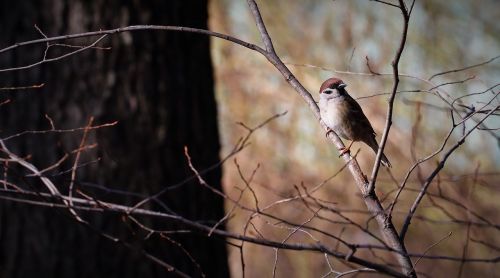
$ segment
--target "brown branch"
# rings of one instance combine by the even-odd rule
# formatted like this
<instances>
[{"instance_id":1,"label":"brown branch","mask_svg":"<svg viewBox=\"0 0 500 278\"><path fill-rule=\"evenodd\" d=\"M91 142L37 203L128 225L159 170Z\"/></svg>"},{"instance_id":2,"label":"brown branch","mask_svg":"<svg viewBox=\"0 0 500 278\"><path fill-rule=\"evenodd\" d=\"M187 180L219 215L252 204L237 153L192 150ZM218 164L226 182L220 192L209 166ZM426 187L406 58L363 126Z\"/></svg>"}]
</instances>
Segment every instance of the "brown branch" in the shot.
<instances>
[{"instance_id":1,"label":"brown branch","mask_svg":"<svg viewBox=\"0 0 500 278\"><path fill-rule=\"evenodd\" d=\"M326 253L332 256L343 260L347 258L351 262L380 272L395 277L406 277L406 276L384 265L378 264L358 257L353 255L349 257L345 254L331 249L318 243L314 244L284 243L263 238L258 238L247 236L218 229L213 229L212 234L226 238L230 238L243 241L250 243L269 247L300 251L302 250L307 251ZM73 198L74 205L71 209L84 210L94 212L101 212L105 211L122 213L134 215L139 215L157 217L171 220L208 234L212 229L212 227L190 220L178 215L171 214L144 209L136 208L132 210L132 207L117 204L108 202L101 202L97 203L93 200L82 199L78 198ZM25 200L0 195L0 199L29 203L33 205L65 208L62 204ZM47 198L52 198L55 196L44 194ZM69 198L66 196L62 196L65 201Z\"/></svg>"},{"instance_id":2,"label":"brown branch","mask_svg":"<svg viewBox=\"0 0 500 278\"><path fill-rule=\"evenodd\" d=\"M39 171L39 174L42 174L46 172L54 169L60 166L60 164L66 160L69 156L67 153L64 156L55 163L52 165L46 168ZM31 176L37 176L33 174L29 174L28 177Z\"/></svg>"},{"instance_id":3,"label":"brown branch","mask_svg":"<svg viewBox=\"0 0 500 278\"><path fill-rule=\"evenodd\" d=\"M458 125L463 124L469 119L470 119L481 111L493 101L500 93L499 91L491 98L489 102L482 107L477 111L475 111L464 118L459 122L455 124L453 114L450 110L452 122L452 126L443 140L440 147L435 151L431 154L426 157L419 160L411 166L411 167L407 172L392 203L389 211L389 215L391 215L400 195L404 189L409 178L411 174L419 165L432 158L441 152L444 148L448 141L451 137L452 133ZM481 125L486 117L481 120L477 122L476 128ZM490 110L488 115L492 115L498 107Z\"/></svg>"},{"instance_id":4,"label":"brown branch","mask_svg":"<svg viewBox=\"0 0 500 278\"><path fill-rule=\"evenodd\" d=\"M0 72L7 72L12 71L23 70L47 63L52 62L58 61L73 55L75 55L86 50L90 48L92 48L96 45L108 35L103 35L100 37L95 41L91 44L87 46L56 57L47 59L45 56L42 60L25 66L21 66L10 68L0 69ZM2 52L0 49L0 53Z\"/></svg>"},{"instance_id":5,"label":"brown branch","mask_svg":"<svg viewBox=\"0 0 500 278\"><path fill-rule=\"evenodd\" d=\"M38 84L26 86L18 86L4 87L0 87L0 91L4 90L8 91L11 90L15 90L32 89L37 89L41 88L46 84L44 83L40 83L42 84Z\"/></svg>"},{"instance_id":6,"label":"brown branch","mask_svg":"<svg viewBox=\"0 0 500 278\"><path fill-rule=\"evenodd\" d=\"M0 106L2 106L11 102L11 99L7 99L5 100L1 102L0 101Z\"/></svg>"},{"instance_id":7,"label":"brown branch","mask_svg":"<svg viewBox=\"0 0 500 278\"><path fill-rule=\"evenodd\" d=\"M198 180L200 184L212 191L213 193L222 197L225 199L230 201L242 209L254 213L250 215L246 225L245 230L246 232L246 227L251 224L251 219L257 216L264 216L269 218L286 224L293 227L297 226L298 224L291 222L260 210L249 208L239 203L239 201L233 199L228 196L222 191L211 186L201 177L201 174L193 165L187 149L185 147L185 155L188 161L188 165L195 175ZM303 227L330 237L337 240L345 245L350 249L357 248L380 248L380 246L367 246L356 244L352 244L345 241L335 236L317 228L308 226L303 226ZM131 212L140 206L135 205L129 213L133 213ZM385 246L380 249L385 249L390 248Z\"/></svg>"},{"instance_id":8,"label":"brown branch","mask_svg":"<svg viewBox=\"0 0 500 278\"><path fill-rule=\"evenodd\" d=\"M434 157L442 151L451 136L454 129L455 129L455 125L453 123L453 125L450 129L442 142L441 146L434 152L422 159L420 159L415 163L412 166L407 172L400 185L395 197L390 206L389 213L389 215L392 215L394 208L398 201L400 195L405 188L406 185L409 178L413 171L423 163Z\"/></svg>"},{"instance_id":9,"label":"brown branch","mask_svg":"<svg viewBox=\"0 0 500 278\"><path fill-rule=\"evenodd\" d=\"M366 65L370 73L374 75L381 75L380 73L376 72L372 69L370 65L370 61L368 56L365 56L366 61Z\"/></svg>"},{"instance_id":10,"label":"brown branch","mask_svg":"<svg viewBox=\"0 0 500 278\"><path fill-rule=\"evenodd\" d=\"M74 198L74 209L83 210L94 212L101 212L106 211L122 213L129 211L131 207L112 203L98 201L92 198L80 199L82 198ZM182 216L144 209L138 209L131 213L137 215L157 217L173 220L187 225L193 227L190 223L195 223L204 227L200 230L212 229L212 227L198 223L198 222L183 218ZM289 244L284 244L281 248L293 250L305 250L317 252L321 252L322 248L327 248L326 250L332 251L318 242L316 245L298 244L292 244L291 249ZM65 205L47 202L34 201L25 199L13 198L0 195L0 199L4 199L19 202L33 204L31 205L46 206L56 208L65 208ZM416 254L410 253L409 256L425 259L438 259L461 262L463 257L440 256L436 255ZM491 258L467 258L465 262L470 263L478 262L485 263L495 263L500 261L500 257L493 257ZM55 198L55 196L45 193L30 192L28 191L20 192L9 190L0 190L3 192L12 192L24 195L40 195L46 198ZM395 250L388 248L377 248L380 246L371 246L367 245L366 248L372 248L395 252ZM231 232L221 231L230 234L244 241L245 240L245 236L241 239L241 235L232 233ZM273 245L270 246L265 244L257 243L256 244L272 247L277 247ZM171 231L174 232L190 232L186 230L181 230L179 231ZM266 240L278 244L282 244L279 242L270 240ZM68 196L61 196L65 199L68 199ZM199 228L196 224L194 228L199 230ZM260 240L265 238L261 235ZM307 226L303 225L303 229ZM292 230L294 228L288 228Z\"/></svg>"},{"instance_id":11,"label":"brown branch","mask_svg":"<svg viewBox=\"0 0 500 278\"><path fill-rule=\"evenodd\" d=\"M435 86L425 91L431 91L440 87L448 85L458 84L462 84L467 82L468 81L472 80L476 78L475 76L469 76L471 77L467 77L466 79L455 81L446 82Z\"/></svg>"},{"instance_id":12,"label":"brown branch","mask_svg":"<svg viewBox=\"0 0 500 278\"><path fill-rule=\"evenodd\" d=\"M172 238L166 235L169 234L169 231L161 231L155 230L147 226L134 217L128 215L127 218L137 225L142 229L148 232L148 234L145 239L149 238L152 235L156 233L159 234L160 237L165 239L180 249L189 259L195 266L199 273L200 273L201 277L205 278L206 276L202 269L200 265L192 255L178 242L172 239Z\"/></svg>"},{"instance_id":13,"label":"brown branch","mask_svg":"<svg viewBox=\"0 0 500 278\"><path fill-rule=\"evenodd\" d=\"M76 155L71 172L71 178L69 186L69 192L68 194L70 198L69 202L72 207L72 202L71 198L73 194L73 189L76 176L76 173L78 164L82 150L84 150L85 144L89 129L92 125L94 118L90 117L89 121L85 129L84 130L82 138L78 149L76 153Z\"/></svg>"},{"instance_id":14,"label":"brown branch","mask_svg":"<svg viewBox=\"0 0 500 278\"><path fill-rule=\"evenodd\" d=\"M249 237L219 229L215 229L213 233L219 236L227 238L231 238L259 245L266 246L273 248L281 248L291 250L302 250L325 253L340 259L346 259L347 254L336 251L318 243L314 244L284 243L263 238ZM74 198L73 200L76 205L72 209L83 210L91 212L101 212L105 211L123 213L130 211L131 207L108 202L104 202L86 199ZM178 215L144 209L136 209L130 214L163 218L178 222L200 231L209 232L213 227L190 220ZM56 208L66 208L61 204L39 201L35 201L0 195L0 199L10 200L13 201L27 203L34 205L51 207ZM439 255L414 254L410 253L409 256L425 259L438 259L461 262L464 258ZM496 263L500 261L500 257L494 257L490 258L467 258L466 263ZM351 256L348 261L361 265L367 262L376 268L364 265L380 272L379 266L382 266L378 264ZM407 277L385 266L384 265L382 273L397 277ZM45 198L55 198L55 196L45 193L41 193ZM15 192L22 194L30 194L39 195L32 192ZM69 196L61 196L66 200ZM390 249L384 249L388 251L394 251ZM389 269L389 273L383 272Z\"/></svg>"},{"instance_id":15,"label":"brown branch","mask_svg":"<svg viewBox=\"0 0 500 278\"><path fill-rule=\"evenodd\" d=\"M112 29L66 35L58 36L53 37L22 42L0 49L0 53L7 52L22 46L45 43L48 42L65 40L78 38L98 36L116 34L126 32L150 30L176 31L181 32L186 32L202 34L217 37L237 44L264 54L265 50L258 46L244 41L232 36L202 29L192 28L188 27L155 25L133 25L130 26ZM84 48L92 48L87 46Z\"/></svg>"},{"instance_id":16,"label":"brown branch","mask_svg":"<svg viewBox=\"0 0 500 278\"><path fill-rule=\"evenodd\" d=\"M390 6L394 7L399 9L401 7L397 5L392 3L381 0L369 0L371 1L380 3Z\"/></svg>"},{"instance_id":17,"label":"brown branch","mask_svg":"<svg viewBox=\"0 0 500 278\"><path fill-rule=\"evenodd\" d=\"M292 229L292 231L280 242L283 244L289 240L296 232L302 229L302 227L313 220L317 215L319 212L319 210L316 210L311 217L305 221L300 225ZM272 270L273 276L273 278L276 277L276 272L278 260L278 254L279 248L274 248L275 254L275 258L273 266L273 272ZM319 243L319 241L315 239L315 241Z\"/></svg>"},{"instance_id":18,"label":"brown branch","mask_svg":"<svg viewBox=\"0 0 500 278\"><path fill-rule=\"evenodd\" d=\"M258 164L251 175L251 177L247 180L244 176L241 170L241 168L237 161L235 157L234 162L241 180L243 181L245 185L245 189L247 189L248 188L251 193L255 203L255 208L256 212L260 212L260 209L257 195L256 193L250 185L256 173L260 166L260 164ZM193 168L190 161L190 166L193 170Z\"/></svg>"},{"instance_id":19,"label":"brown branch","mask_svg":"<svg viewBox=\"0 0 500 278\"><path fill-rule=\"evenodd\" d=\"M450 148L444 155L444 156L434 170L429 176L424 183L420 192L409 211L407 217L406 217L402 226L400 234L401 240L404 240L406 234L412 218L421 201L425 195L428 188L438 173L443 169L446 162L453 152L464 143L466 138L485 120L495 111L493 109L485 116L475 125L459 139L457 143Z\"/></svg>"},{"instance_id":20,"label":"brown branch","mask_svg":"<svg viewBox=\"0 0 500 278\"><path fill-rule=\"evenodd\" d=\"M35 176L39 178L49 191L51 195L57 198L62 198L61 193L51 180L46 177L44 177L37 167L11 152L6 146L3 140L0 139L0 144L1 148L0 151L3 152L10 157L11 160L16 163L29 170ZM77 221L81 223L86 223L76 212L68 201L64 199L62 199L65 205Z\"/></svg>"},{"instance_id":21,"label":"brown branch","mask_svg":"<svg viewBox=\"0 0 500 278\"><path fill-rule=\"evenodd\" d=\"M276 114L270 117L260 124L253 128L250 128L245 125L240 123L248 132L244 137L240 138L234 146L232 150L223 158L218 162L204 169L199 170L199 174L204 174L222 165L229 159L237 154L241 151L248 146L248 142L255 131L261 128L273 120L285 115L286 115L287 111L280 113ZM170 190L176 189L181 186L192 180L197 178L196 173L194 175L190 176L180 182L165 188L154 194L145 198L136 204L134 208L140 207L152 200L156 200L156 199Z\"/></svg>"},{"instance_id":22,"label":"brown branch","mask_svg":"<svg viewBox=\"0 0 500 278\"><path fill-rule=\"evenodd\" d=\"M399 238L390 216L386 215L382 206L375 193L372 186L368 186L364 175L355 159L351 160L350 155L347 153L343 155L343 159L350 162L348 167L359 189L362 193L364 201L368 209L376 219L380 230L389 246L398 251L397 258L406 276L416 277L411 261L406 251L404 244ZM271 39L267 31L256 2L253 0L246 0L252 13L266 50L263 54L280 72L286 80L306 102L326 132L328 128L321 119L318 106L310 94L302 85L284 64L274 50ZM393 63L396 82L393 91L393 95L390 102L387 125L390 125L392 113L392 106L397 89L398 77L398 71L397 67L406 39L406 35L408 27L409 16L405 6L402 0L400 0L400 4L405 20L405 25L400 48ZM381 147L378 152L377 159L374 170L375 178L380 164L381 157L389 129L386 127ZM340 139L334 132L330 132L329 137L339 150L345 147Z\"/></svg>"},{"instance_id":23,"label":"brown branch","mask_svg":"<svg viewBox=\"0 0 500 278\"><path fill-rule=\"evenodd\" d=\"M449 232L448 234L436 242L431 245L428 248L427 247L423 253L423 255L416 260L414 264L414 269L416 269L417 265L423 257L428 252L433 248L441 243L445 240L452 236L452 232Z\"/></svg>"},{"instance_id":24,"label":"brown branch","mask_svg":"<svg viewBox=\"0 0 500 278\"><path fill-rule=\"evenodd\" d=\"M494 245L489 242L487 242L480 240L472 238L470 238L471 242L477 243L487 247L494 250L498 252L500 252L500 247Z\"/></svg>"},{"instance_id":25,"label":"brown branch","mask_svg":"<svg viewBox=\"0 0 500 278\"><path fill-rule=\"evenodd\" d=\"M387 115L384 129L374 165L373 167L369 185L368 188L368 192L372 193L375 189L376 180L377 178L383 153L388 137L389 133L392 123L392 117L394 105L395 98L400 80L399 77L399 62L401 58L406 42L408 30L410 16L403 0L399 0L399 7L401 12L403 16L404 23L400 41L399 47L392 62L393 73L393 77L394 81L391 95L388 101ZM406 264L409 263L410 264L405 267L409 268L412 263L407 261ZM411 276L415 276L414 271ZM404 249L404 244L402 244L402 245Z\"/></svg>"},{"instance_id":26,"label":"brown branch","mask_svg":"<svg viewBox=\"0 0 500 278\"><path fill-rule=\"evenodd\" d=\"M149 30L163 30L193 32L218 37L230 41L248 48L257 51L263 55L278 69L287 81L303 98L309 106L321 125L326 129L319 116L319 111L315 102L309 92L301 85L276 54L273 47L271 39L266 29L255 2L256 1L248 0L249 5L255 19L263 40L265 46L265 50L255 45L242 41L230 36L205 30L191 28L171 26L153 26L149 25L131 26L109 30L48 38L17 44L0 50L1 53L24 45L89 36L95 36L105 34L111 34L128 31ZM352 162L347 154L344 158L348 163L348 167L363 195L364 200L369 210L377 220L384 236L387 237L387 232L383 229L394 229L390 218L384 212L379 200L375 194L373 188L366 189L366 182L356 161L352 159ZM388 134L391 123L393 98L389 106L388 117L384 131L384 136ZM343 147L342 143L336 135L330 134L329 138L338 147ZM376 165L380 164L380 155L383 151L385 141L384 142L378 152ZM397 82L395 82L392 95L394 97L397 90ZM395 74L396 80L399 75L396 64ZM400 8L405 9L404 4L400 1ZM407 257L405 250L401 256ZM215 232L211 226L209 232ZM376 174L374 179L372 179L373 185L376 179ZM396 243L404 247L402 242ZM395 244L389 240L390 245Z\"/></svg>"},{"instance_id":27,"label":"brown branch","mask_svg":"<svg viewBox=\"0 0 500 278\"><path fill-rule=\"evenodd\" d=\"M487 64L499 58L500 58L500 54L499 56L494 57L484 62L461 68L457 69L450 70L438 73L435 74L428 78L431 80L436 77L441 75L445 75L445 74L458 72L463 71L477 67L479 67Z\"/></svg>"},{"instance_id":28,"label":"brown branch","mask_svg":"<svg viewBox=\"0 0 500 278\"><path fill-rule=\"evenodd\" d=\"M116 121L114 122L108 123L94 126L69 129L54 129L54 126L52 122L51 127L51 129L47 130L31 130L25 131L15 134L2 138L0 139L3 141L7 141L12 139L18 137L28 134L35 134L56 133L71 133L77 131L81 131L98 129L100 128L113 126L119 123ZM49 122L50 124L50 119Z\"/></svg>"}]
</instances>

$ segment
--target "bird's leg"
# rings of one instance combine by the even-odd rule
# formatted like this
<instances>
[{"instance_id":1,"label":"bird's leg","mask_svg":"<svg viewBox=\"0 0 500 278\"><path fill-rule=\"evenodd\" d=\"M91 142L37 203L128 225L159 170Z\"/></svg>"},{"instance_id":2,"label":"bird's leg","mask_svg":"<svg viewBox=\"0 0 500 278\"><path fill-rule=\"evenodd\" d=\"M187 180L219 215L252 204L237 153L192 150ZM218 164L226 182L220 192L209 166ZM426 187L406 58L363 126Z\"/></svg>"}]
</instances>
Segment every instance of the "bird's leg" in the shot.
<instances>
[{"instance_id":1,"label":"bird's leg","mask_svg":"<svg viewBox=\"0 0 500 278\"><path fill-rule=\"evenodd\" d=\"M351 141L347 148L342 148L340 151L339 157L343 156L345 153L349 153L350 151L350 149L354 141Z\"/></svg>"}]
</instances>

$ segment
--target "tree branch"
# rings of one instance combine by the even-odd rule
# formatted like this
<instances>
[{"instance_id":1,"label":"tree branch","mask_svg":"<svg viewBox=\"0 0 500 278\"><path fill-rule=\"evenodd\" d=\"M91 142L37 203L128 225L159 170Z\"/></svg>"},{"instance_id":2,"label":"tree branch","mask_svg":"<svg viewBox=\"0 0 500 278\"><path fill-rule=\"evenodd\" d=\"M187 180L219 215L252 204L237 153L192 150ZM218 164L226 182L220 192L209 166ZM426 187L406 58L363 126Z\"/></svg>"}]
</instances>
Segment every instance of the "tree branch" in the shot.
<instances>
[{"instance_id":1,"label":"tree branch","mask_svg":"<svg viewBox=\"0 0 500 278\"><path fill-rule=\"evenodd\" d=\"M410 17L404 1L400 0L399 3L399 7L402 13L404 21L404 24L399 47L392 62L394 83L393 84L392 92L388 102L387 114L386 121L384 129L374 165L372 171L368 192L374 192L375 186L376 181L380 166L380 164L387 140L392 123L392 117L394 105L395 98L397 90L399 83L399 62L406 43L409 21Z\"/></svg>"},{"instance_id":2,"label":"tree branch","mask_svg":"<svg viewBox=\"0 0 500 278\"><path fill-rule=\"evenodd\" d=\"M475 125L466 133L460 138L460 140L445 153L444 156L434 170L429 176L424 183L420 192L409 211L407 216L402 226L400 234L401 240L404 240L413 216L417 208L425 195L428 188L438 173L443 169L446 162L453 152L464 143L466 138L485 120L497 109L500 107L498 106L494 109L493 109L486 115Z\"/></svg>"},{"instance_id":3,"label":"tree branch","mask_svg":"<svg viewBox=\"0 0 500 278\"><path fill-rule=\"evenodd\" d=\"M399 238L391 219L390 216L386 215L380 202L374 192L373 185L369 186L356 160L349 157L351 156L347 153L343 155L344 160L349 161L349 169L359 189L363 195L365 203L368 209L376 219L379 227L388 245L398 251L397 258L405 274L410 277L417 277L403 242ZM319 108L309 92L305 89L285 65L276 53L272 44L272 41L267 31L255 0L247 0L263 42L266 47L266 54L263 55L278 69L285 79L305 100L326 132L328 129L321 119L319 112ZM409 16L403 1L401 0L400 4L405 20L405 25L400 47L393 63L395 77L396 81L394 85L393 92L390 102L386 127L384 134L383 141L378 153L374 171L375 179L380 163L381 157L388 133L391 122L393 104L399 80L398 70L397 66L405 44L409 20ZM330 140L340 149L344 147L339 137L331 131L329 135Z\"/></svg>"}]
</instances>

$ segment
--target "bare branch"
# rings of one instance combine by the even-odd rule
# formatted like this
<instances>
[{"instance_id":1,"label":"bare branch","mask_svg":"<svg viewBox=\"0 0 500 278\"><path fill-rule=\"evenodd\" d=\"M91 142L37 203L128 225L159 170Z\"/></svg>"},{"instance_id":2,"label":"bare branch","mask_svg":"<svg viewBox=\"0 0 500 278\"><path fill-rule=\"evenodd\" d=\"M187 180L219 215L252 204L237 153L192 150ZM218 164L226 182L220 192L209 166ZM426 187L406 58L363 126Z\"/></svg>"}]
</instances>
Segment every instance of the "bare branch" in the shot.
<instances>
[{"instance_id":1,"label":"bare branch","mask_svg":"<svg viewBox=\"0 0 500 278\"><path fill-rule=\"evenodd\" d=\"M428 78L430 80L438 76L445 75L445 74L459 72L482 66L492 62L497 59L500 58L500 54L499 56L494 57L484 62L461 68L457 69L450 70L439 73L437 73Z\"/></svg>"},{"instance_id":2,"label":"bare branch","mask_svg":"<svg viewBox=\"0 0 500 278\"><path fill-rule=\"evenodd\" d=\"M32 89L37 89L41 88L46 84L44 83L40 83L42 84L38 84L26 86L22 86L4 87L0 87L0 91L4 90L5 91L17 90Z\"/></svg>"},{"instance_id":3,"label":"bare branch","mask_svg":"<svg viewBox=\"0 0 500 278\"><path fill-rule=\"evenodd\" d=\"M5 153L15 162L19 164L25 168L31 171L35 176L39 177L42 182L46 187L52 195L58 198L63 198L60 192L57 188L52 182L51 180L43 176L41 172L32 164L23 159L9 151L5 144L3 140L0 139L0 144L1 148L0 151ZM78 222L86 223L76 212L72 207L68 201L63 199L64 203L68 209Z\"/></svg>"},{"instance_id":4,"label":"bare branch","mask_svg":"<svg viewBox=\"0 0 500 278\"><path fill-rule=\"evenodd\" d=\"M381 0L368 0L371 1L381 3L389 6L394 7L399 9L401 7L397 5L392 3Z\"/></svg>"},{"instance_id":5,"label":"bare branch","mask_svg":"<svg viewBox=\"0 0 500 278\"><path fill-rule=\"evenodd\" d=\"M391 95L388 101L387 115L384 129L374 165L373 167L369 185L368 188L368 192L370 193L374 191L377 177L383 153L388 137L389 133L392 123L392 117L395 98L397 91L399 83L399 62L402 54L405 47L407 36L410 16L403 0L399 0L399 7L403 15L404 23L400 41L399 47L392 62L393 74L394 82ZM414 272L411 276L415 276ZM411 262L405 262L408 263L411 265ZM409 265L406 266L408 269Z\"/></svg>"},{"instance_id":6,"label":"bare branch","mask_svg":"<svg viewBox=\"0 0 500 278\"><path fill-rule=\"evenodd\" d=\"M147 237L157 233L172 242L165 231L152 230L132 215L159 217L185 225L189 229L170 232L191 232L196 231L225 238L231 246L239 247L243 276L245 265L243 254L243 244L247 242L270 247L276 250L275 271L277 261L278 249L314 251L325 255L330 271L327 275L334 274L338 277L353 274L376 271L396 277L416 277L415 267L421 259L438 259L454 261L462 263L473 262L495 263L500 261L499 257L486 259L466 257L466 246L462 257L442 256L431 256L426 253L451 235L443 238L426 249L423 254L413 254L406 251L404 239L412 217L425 221L414 214L420 202L425 195L445 199L441 192L438 194L426 193L427 188L443 167L447 159L474 129L479 129L485 119L499 111L499 105L492 109L477 110L472 104L453 106L461 98L452 98L440 87L450 84L464 83L473 78L436 85L429 81L436 76L465 70L491 62L500 56L483 63L434 75L426 79L399 73L398 65L405 46L410 15L415 4L413 0L409 10L403 0L399 0L399 5L383 0L370 0L400 9L403 14L404 26L399 47L392 62L393 72L389 73L395 81L390 96L385 127L369 184L359 167L355 154L353 158L347 154L343 156L345 164L338 172L347 167L360 191L368 211L357 210L372 215L364 227L343 214L346 210L337 209L333 201L323 200L311 195L325 184L328 179L309 190L302 184L295 187L298 194L289 195L268 205L259 203L258 194L252 187L252 179L259 166L253 172L249 178L244 175L236 161L236 166L241 179L246 186L240 190L239 198L232 199L222 191L215 188L206 183L202 176L206 172L221 166L225 161L239 152L248 145L251 134L269 122L284 114L277 114L255 128L242 123L238 123L248 132L247 136L240 138L232 150L221 162L199 171L194 167L186 147L185 154L190 168L194 174L187 179L164 189L154 195L148 196L139 194L134 196L142 200L134 206L128 206L102 202L78 190L76 191L86 199L72 197L73 186L76 181L76 168L81 166L79 156L82 151L95 145L85 146L84 142L88 131L96 127L91 127L91 121L86 128L67 130L56 130L53 121L47 116L51 129L44 131L26 131L4 138L4 141L26 134L36 134L54 132L71 132L80 130L84 132L80 146L76 151L76 157L71 172L70 193L66 196L61 196L54 184L41 174L58 166L67 156L62 157L57 164L41 170L30 164L26 166L26 160L18 157L12 157L1 140L2 147L9 158L3 159L5 169L2 192L14 192L18 194L30 194L6 179L8 163L18 163L32 172L31 176L39 177L51 193L36 193L56 201L51 202L9 197L0 195L1 199L69 209L100 212L107 211L123 213L148 233ZM380 161L392 124L392 116L396 94L404 91L398 91L399 77L414 78L431 86L428 90L418 90L404 92L430 92L440 98L460 117L457 124L453 118L453 127L445 139L442 148L427 158L432 158L443 150L456 126L462 123L465 129L465 121L480 113L486 115L471 129L446 153L433 173L426 180L406 218L399 236L393 224L391 217L395 205L414 168L410 169L401 186L393 190L397 194L387 214L374 190L380 165ZM301 84L277 55L255 0L247 0L261 37L264 48L227 35L206 30L174 26L141 25L48 38L39 28L34 26L44 38L16 44L0 50L0 54L25 45L45 43L46 47L42 61L30 65L0 70L7 71L22 69L39 65L43 63L56 61L90 48L103 49L95 45L106 36L123 32L147 30L159 30L189 32L217 37L240 45L258 52L268 59L309 106L312 112L322 127L326 128L319 115L319 110L313 97ZM224 217L207 225L170 213L150 211L140 207L151 200L158 201L157 197L167 191L181 186L194 179L198 179L199 183L208 188L218 195L234 204ZM293 223L268 211L275 206L295 201L302 201L306 209L314 214L303 223ZM248 219L244 235L220 230L220 225L232 217L237 207L252 214ZM341 237L346 225L351 225L376 240L380 241L383 245L351 244ZM266 224L293 231L281 242L265 238L266 231L260 228L254 218L261 217ZM442 208L443 212L452 219L446 223L458 223L469 227L479 225L498 228L497 224L484 220L463 220L455 215L453 210L447 214L447 210ZM313 219L343 225L341 234L337 236L332 232L308 226ZM80 47L67 44L51 44L51 42L77 38L100 36L92 45ZM78 48L78 50L55 58L47 58L48 47L59 46ZM317 242L313 244L289 243L291 236L297 232L303 232ZM396 271L391 267L397 266L378 254L377 249L396 255L403 273ZM344 272L335 271L327 256L335 257L352 269ZM333 250L315 239L316 232L335 240L337 246ZM371 260L354 256L357 248L365 248L376 258ZM246 206L240 203L243 193L252 193L255 205ZM379 73L372 69L367 56L366 63L369 73L342 72L348 74L371 75L388 75L388 73ZM369 229L369 223L372 219L376 220L384 241ZM329 134L329 138L338 149L344 145L336 134ZM247 227L253 227L260 236L246 236ZM350 248L350 252L344 253L338 251L339 245ZM6 90L37 88L33 86L24 87L0 88ZM465 206L457 209L463 209L472 215L476 213ZM419 258L413 267L410 258ZM471 238L468 231L467 240L480 243ZM119 192L132 196L134 192ZM424 161L416 161L415 168ZM334 218L324 217L329 212ZM408 188L413 192L419 189ZM172 267L161 261L165 266ZM29 166L35 167L35 172ZM103 190L110 190L103 186Z\"/></svg>"},{"instance_id":7,"label":"bare branch","mask_svg":"<svg viewBox=\"0 0 500 278\"><path fill-rule=\"evenodd\" d=\"M359 189L363 195L365 203L370 211L377 220L379 227L388 245L397 250L398 252L397 258L406 275L412 277L416 277L410 258L406 255L406 249L403 242L399 238L390 217L385 214L383 208L374 192L374 188L373 184L368 187L366 179L355 158L349 164L349 169ZM308 104L310 108L323 127L326 132L328 128L323 122L319 114L319 109L316 103L310 94L300 83L296 78L284 64L274 50L271 39L268 33L255 1L253 0L246 0L252 13L263 42L266 48L264 55L280 72L288 83L301 95ZM396 81L394 85L393 92L388 110L388 117L386 127L375 165L372 177L376 178L384 146L387 139L389 128L391 121L394 98L397 90L398 78L398 69L397 65L402 53L406 39L409 17L407 9L402 0L400 0L400 8L403 13L405 25L400 47L393 63L395 77ZM339 137L333 132L329 132L329 137L339 150L345 147ZM345 161L350 161L350 155L346 152L343 156Z\"/></svg>"},{"instance_id":8,"label":"bare branch","mask_svg":"<svg viewBox=\"0 0 500 278\"><path fill-rule=\"evenodd\" d=\"M51 127L51 129L47 130L37 130L25 131L15 134L2 138L0 139L3 141L7 141L12 139L18 137L28 134L36 134L57 133L71 133L77 131L93 130L105 127L110 127L115 125L118 124L118 120L114 122L108 123L94 126L69 129L54 129L54 126L52 122Z\"/></svg>"},{"instance_id":9,"label":"bare branch","mask_svg":"<svg viewBox=\"0 0 500 278\"><path fill-rule=\"evenodd\" d=\"M22 46L37 44L56 41L87 37L91 37L115 34L134 31L155 30L172 31L196 33L217 37L237 44L264 54L265 50L256 45L246 42L234 37L227 35L202 29L178 26L149 25L135 25L113 29L81 33L69 35L56 36L54 37L27 41L19 43L0 49L0 53L7 52ZM84 48L92 48L87 46Z\"/></svg>"},{"instance_id":10,"label":"bare branch","mask_svg":"<svg viewBox=\"0 0 500 278\"><path fill-rule=\"evenodd\" d=\"M276 248L301 251L300 250L326 253L337 258L342 259L348 258L349 261L389 275L395 277L406 277L406 276L384 265L378 264L358 257L353 255L348 257L346 254L333 250L323 245L317 243L313 244L283 243L262 238L258 238L246 236L218 229L214 229L212 234L226 238L231 238L255 244ZM95 203L96 201L77 198L73 198L74 205L71 209L84 210L94 212L102 212L104 211L124 213L134 215L141 215L158 217L177 222L206 233L210 232L212 227L185 218L181 216L138 208L134 209L132 207L106 202ZM0 199L5 199L9 200L29 203L35 205L54 207L65 207L64 205L53 203L24 200L0 195ZM68 196L61 196L66 201ZM43 195L47 197L55 197L50 195Z\"/></svg>"},{"instance_id":11,"label":"bare branch","mask_svg":"<svg viewBox=\"0 0 500 278\"><path fill-rule=\"evenodd\" d=\"M2 69L0 69L0 72L5 72L21 70L29 69L30 68L46 63L58 61L73 55L75 55L86 50L90 48L92 48L96 45L108 35L103 35L91 44L87 46L65 54L52 58L48 58L44 57L41 61L28 65ZM1 49L0 53L2 53Z\"/></svg>"},{"instance_id":12,"label":"bare branch","mask_svg":"<svg viewBox=\"0 0 500 278\"><path fill-rule=\"evenodd\" d=\"M447 160L454 151L465 142L465 139L485 120L496 110L493 109L485 116L474 126L461 137L459 141L446 152L435 169L429 176L426 180L422 187L422 189L413 204L405 220L401 230L400 235L401 239L404 240L406 234L412 218L418 206L425 195L428 188L432 182L434 178L443 168Z\"/></svg>"},{"instance_id":13,"label":"bare branch","mask_svg":"<svg viewBox=\"0 0 500 278\"><path fill-rule=\"evenodd\" d=\"M89 129L87 128L91 127L94 119L95 118L91 117L85 129L77 152L76 155L71 172L71 178L69 188L69 192L68 194L70 199L69 202L72 207L72 202L71 198L73 194L73 189L76 176L76 172L81 153L81 152L85 146L85 143Z\"/></svg>"},{"instance_id":14,"label":"bare branch","mask_svg":"<svg viewBox=\"0 0 500 278\"><path fill-rule=\"evenodd\" d=\"M416 260L414 264L414 269L416 269L417 265L425 254L426 254L433 248L441 243L445 240L451 237L452 233L453 232L449 232L448 234L427 248L426 249L421 257Z\"/></svg>"}]
</instances>

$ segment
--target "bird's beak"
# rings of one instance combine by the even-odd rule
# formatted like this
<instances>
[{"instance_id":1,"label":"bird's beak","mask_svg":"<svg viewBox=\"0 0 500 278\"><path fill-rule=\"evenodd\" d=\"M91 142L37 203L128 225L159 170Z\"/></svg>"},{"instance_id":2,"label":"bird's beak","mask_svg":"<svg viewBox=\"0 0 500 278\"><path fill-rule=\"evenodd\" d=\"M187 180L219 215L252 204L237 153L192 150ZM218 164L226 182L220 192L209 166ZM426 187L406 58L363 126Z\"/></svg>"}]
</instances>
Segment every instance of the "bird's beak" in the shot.
<instances>
[{"instance_id":1,"label":"bird's beak","mask_svg":"<svg viewBox=\"0 0 500 278\"><path fill-rule=\"evenodd\" d=\"M338 87L340 89L341 89L347 86L345 83L341 83L343 84L339 84Z\"/></svg>"}]
</instances>

